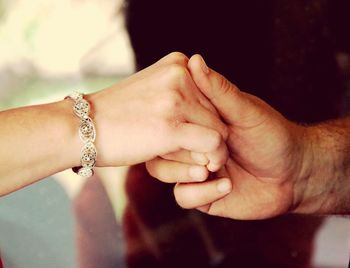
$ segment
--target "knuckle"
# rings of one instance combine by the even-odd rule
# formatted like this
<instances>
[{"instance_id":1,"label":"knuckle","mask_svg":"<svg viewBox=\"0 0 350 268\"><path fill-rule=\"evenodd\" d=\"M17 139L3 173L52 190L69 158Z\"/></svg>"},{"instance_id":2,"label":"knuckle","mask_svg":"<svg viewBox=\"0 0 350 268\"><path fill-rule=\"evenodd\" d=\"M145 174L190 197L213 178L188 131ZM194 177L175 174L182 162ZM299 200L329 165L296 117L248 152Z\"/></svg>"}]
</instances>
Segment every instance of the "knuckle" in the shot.
<instances>
[{"instance_id":1,"label":"knuckle","mask_svg":"<svg viewBox=\"0 0 350 268\"><path fill-rule=\"evenodd\" d=\"M210 138L210 151L214 151L218 149L219 149L220 145L221 145L222 139L221 134L215 131L213 131Z\"/></svg>"},{"instance_id":2,"label":"knuckle","mask_svg":"<svg viewBox=\"0 0 350 268\"><path fill-rule=\"evenodd\" d=\"M218 169L220 166L220 168L225 165L227 161L227 156L225 152L224 155L223 155L218 159L216 159L215 163L214 163L216 167L217 165Z\"/></svg>"},{"instance_id":3,"label":"knuckle","mask_svg":"<svg viewBox=\"0 0 350 268\"><path fill-rule=\"evenodd\" d=\"M221 92L220 93L221 95L225 95L233 88L232 85L225 77L221 76L220 77L220 81L219 79L220 86L220 88L219 86Z\"/></svg>"},{"instance_id":4,"label":"knuckle","mask_svg":"<svg viewBox=\"0 0 350 268\"><path fill-rule=\"evenodd\" d=\"M219 159L218 164L220 166L222 166L226 164L229 156L229 152L227 147L225 143L223 145L222 155L220 156L223 156Z\"/></svg>"},{"instance_id":5,"label":"knuckle","mask_svg":"<svg viewBox=\"0 0 350 268\"><path fill-rule=\"evenodd\" d=\"M168 116L166 115L161 119L161 123L159 124L159 128L157 127L159 133L159 138L162 138L163 142L169 146L174 146L172 141L175 136L174 126L172 124L170 119L168 119L172 116L168 115Z\"/></svg>"},{"instance_id":6,"label":"knuckle","mask_svg":"<svg viewBox=\"0 0 350 268\"><path fill-rule=\"evenodd\" d=\"M218 85L217 83L218 88L217 92L215 96L212 97L214 98L222 98L230 94L233 96L234 95L239 93L240 92L238 88L223 76L219 76L218 81Z\"/></svg>"},{"instance_id":7,"label":"knuckle","mask_svg":"<svg viewBox=\"0 0 350 268\"><path fill-rule=\"evenodd\" d=\"M152 160L147 162L146 163L146 168L148 172L152 177L157 178L157 174L154 161L156 160Z\"/></svg>"},{"instance_id":8,"label":"knuckle","mask_svg":"<svg viewBox=\"0 0 350 268\"><path fill-rule=\"evenodd\" d=\"M168 77L171 81L175 82L175 85L181 85L181 82L185 80L188 76L188 72L185 66L179 64L173 63L174 64L170 64L167 68L167 73Z\"/></svg>"},{"instance_id":9,"label":"knuckle","mask_svg":"<svg viewBox=\"0 0 350 268\"><path fill-rule=\"evenodd\" d=\"M173 116L179 113L181 105L182 105L182 98L181 94L177 91L173 90L169 90L160 96L158 101L156 105L157 105L159 113L162 115L166 116L166 117L170 115Z\"/></svg>"},{"instance_id":10,"label":"knuckle","mask_svg":"<svg viewBox=\"0 0 350 268\"><path fill-rule=\"evenodd\" d=\"M176 64L170 64L162 69L162 72L156 78L156 82L158 85L158 87L162 89L160 92L166 94L162 96L165 96L170 93L170 97L179 97L179 96L183 98L185 97L185 92L181 92L186 88L186 84L189 80L189 74L186 68L180 65ZM171 95L171 93L173 93L176 95Z\"/></svg>"},{"instance_id":11,"label":"knuckle","mask_svg":"<svg viewBox=\"0 0 350 268\"><path fill-rule=\"evenodd\" d=\"M222 136L224 141L227 141L229 137L229 129L225 124L222 130Z\"/></svg>"},{"instance_id":12,"label":"knuckle","mask_svg":"<svg viewBox=\"0 0 350 268\"><path fill-rule=\"evenodd\" d=\"M184 66L186 66L189 59L188 58L186 55L180 52L172 52L166 57L168 58L170 63L173 63L178 64Z\"/></svg>"}]
</instances>

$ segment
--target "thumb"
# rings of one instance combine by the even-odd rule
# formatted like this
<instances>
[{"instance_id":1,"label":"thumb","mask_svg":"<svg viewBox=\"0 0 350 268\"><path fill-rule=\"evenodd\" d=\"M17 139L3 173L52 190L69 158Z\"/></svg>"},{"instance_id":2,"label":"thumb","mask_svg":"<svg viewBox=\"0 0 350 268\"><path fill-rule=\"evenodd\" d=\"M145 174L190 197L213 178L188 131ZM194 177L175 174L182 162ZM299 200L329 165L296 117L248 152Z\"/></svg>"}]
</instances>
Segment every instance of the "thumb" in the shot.
<instances>
[{"instance_id":1,"label":"thumb","mask_svg":"<svg viewBox=\"0 0 350 268\"><path fill-rule=\"evenodd\" d=\"M230 124L234 124L235 122L239 122L240 118L244 118L244 113L252 104L246 96L233 84L220 74L211 69L208 68L203 58L199 54L192 56L188 63L188 68L194 81L199 89L211 102L225 121Z\"/></svg>"}]
</instances>

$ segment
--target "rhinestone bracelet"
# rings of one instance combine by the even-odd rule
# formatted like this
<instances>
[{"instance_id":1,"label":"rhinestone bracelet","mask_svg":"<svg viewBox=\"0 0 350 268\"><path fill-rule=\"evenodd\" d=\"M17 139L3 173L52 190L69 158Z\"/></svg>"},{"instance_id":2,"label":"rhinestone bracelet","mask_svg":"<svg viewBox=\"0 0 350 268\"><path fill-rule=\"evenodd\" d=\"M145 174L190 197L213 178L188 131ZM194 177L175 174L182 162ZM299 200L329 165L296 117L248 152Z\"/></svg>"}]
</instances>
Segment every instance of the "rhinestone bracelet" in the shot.
<instances>
[{"instance_id":1,"label":"rhinestone bracelet","mask_svg":"<svg viewBox=\"0 0 350 268\"><path fill-rule=\"evenodd\" d=\"M79 136L84 144L81 153L81 166L73 167L72 170L79 175L86 178L91 176L94 174L93 167L95 166L97 155L97 151L94 143L96 136L96 132L94 124L92 120L89 116L90 110L90 106L89 102L84 99L83 94L75 92L66 97L74 101L73 112L80 118L81 122L79 129Z\"/></svg>"}]
</instances>

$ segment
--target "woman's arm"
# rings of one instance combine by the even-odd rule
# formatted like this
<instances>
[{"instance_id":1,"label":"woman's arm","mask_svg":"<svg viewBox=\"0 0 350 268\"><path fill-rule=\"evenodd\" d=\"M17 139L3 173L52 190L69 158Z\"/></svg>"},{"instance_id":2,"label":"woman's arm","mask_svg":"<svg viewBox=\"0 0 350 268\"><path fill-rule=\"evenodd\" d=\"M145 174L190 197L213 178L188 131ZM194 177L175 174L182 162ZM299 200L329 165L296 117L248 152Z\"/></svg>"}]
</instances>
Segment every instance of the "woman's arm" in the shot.
<instances>
[{"instance_id":1,"label":"woman's arm","mask_svg":"<svg viewBox=\"0 0 350 268\"><path fill-rule=\"evenodd\" d=\"M56 173L74 166L78 166L80 161L80 152L82 145L77 134L79 122L74 116L72 109L72 103L68 100L48 104L14 109L0 112L0 195L2 195L32 183L40 179Z\"/></svg>"},{"instance_id":2,"label":"woman's arm","mask_svg":"<svg viewBox=\"0 0 350 268\"><path fill-rule=\"evenodd\" d=\"M194 167L189 175L196 181L206 179L209 171L216 171L225 163L228 155L225 142L227 135L226 126L221 121L215 109L196 87L187 69L187 57L179 53L172 53L151 66L121 82L99 92L84 96L91 106L90 115L96 127L97 166L116 166L137 164L161 156L171 160L176 158L176 154L180 154L189 167ZM80 152L83 146L78 134L80 120L73 112L73 101L69 99L60 102L5 111L0 113L0 196L63 170L80 165Z\"/></svg>"}]
</instances>

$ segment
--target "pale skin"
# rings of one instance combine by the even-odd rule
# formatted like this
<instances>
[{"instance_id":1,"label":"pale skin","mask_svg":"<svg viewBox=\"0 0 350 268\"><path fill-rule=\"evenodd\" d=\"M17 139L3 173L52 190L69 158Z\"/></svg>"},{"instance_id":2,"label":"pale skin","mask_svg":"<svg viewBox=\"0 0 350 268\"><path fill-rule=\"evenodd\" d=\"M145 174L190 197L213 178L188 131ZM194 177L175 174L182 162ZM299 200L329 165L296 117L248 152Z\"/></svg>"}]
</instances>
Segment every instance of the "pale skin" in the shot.
<instances>
[{"instance_id":1,"label":"pale skin","mask_svg":"<svg viewBox=\"0 0 350 268\"><path fill-rule=\"evenodd\" d=\"M180 53L172 53L146 69L111 87L86 96L92 107L91 115L95 123L97 135L95 144L98 154L96 165L100 167L130 165L139 163L159 157L172 160L183 159L188 163L191 158L191 165L186 164L188 175L193 181L204 181L209 171L216 171L227 161L228 153L225 143L227 136L227 128L218 117L216 110L197 88L187 68L188 58ZM73 113L73 101L68 99L54 103L14 109L0 112L0 195L4 195L56 173L80 165L80 151L83 145L78 136L79 120Z\"/></svg>"},{"instance_id":2,"label":"pale skin","mask_svg":"<svg viewBox=\"0 0 350 268\"><path fill-rule=\"evenodd\" d=\"M208 214L236 219L244 219L248 220L269 218L287 213L324 214L350 214L350 118L346 118L313 126L301 126L287 120L279 113L259 98L243 92L219 74L207 67L204 61L199 55L195 55L190 60L188 64L192 77L200 91L211 101L226 124L229 132L227 142L229 157L227 163L216 174L216 178L228 177L232 190L227 194L222 193L217 179L196 183L188 181L188 183L178 182L174 189L174 194L178 204L184 208L195 208ZM160 180L174 181L182 175L182 181L187 173L187 165L164 159L158 158L146 163L149 173Z\"/></svg>"}]
</instances>

